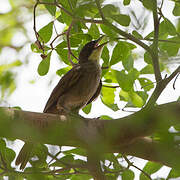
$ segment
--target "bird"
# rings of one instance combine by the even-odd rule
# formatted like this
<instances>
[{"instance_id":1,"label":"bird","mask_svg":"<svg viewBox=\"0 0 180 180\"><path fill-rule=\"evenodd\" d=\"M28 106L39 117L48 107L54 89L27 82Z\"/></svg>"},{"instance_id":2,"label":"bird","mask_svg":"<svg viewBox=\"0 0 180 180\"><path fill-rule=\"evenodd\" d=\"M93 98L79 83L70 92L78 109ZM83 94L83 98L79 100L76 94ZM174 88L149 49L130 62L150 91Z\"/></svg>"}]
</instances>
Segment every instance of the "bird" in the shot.
<instances>
[{"instance_id":1,"label":"bird","mask_svg":"<svg viewBox=\"0 0 180 180\"><path fill-rule=\"evenodd\" d=\"M93 40L87 43L80 51L78 60L79 60L78 64L77 64L61 78L59 82L53 90L46 104L43 113L49 113L62 115L66 115L69 113L78 113L80 109L87 105L96 99L100 93L102 87L101 76L101 67L99 62L102 52L104 46L107 42L100 44L101 41L104 37L104 35L97 39L98 40ZM30 142L25 142L25 143L17 157L15 163L16 165L20 165L20 169L23 170L25 167L31 155L32 150L34 146L34 144Z\"/></svg>"}]
</instances>

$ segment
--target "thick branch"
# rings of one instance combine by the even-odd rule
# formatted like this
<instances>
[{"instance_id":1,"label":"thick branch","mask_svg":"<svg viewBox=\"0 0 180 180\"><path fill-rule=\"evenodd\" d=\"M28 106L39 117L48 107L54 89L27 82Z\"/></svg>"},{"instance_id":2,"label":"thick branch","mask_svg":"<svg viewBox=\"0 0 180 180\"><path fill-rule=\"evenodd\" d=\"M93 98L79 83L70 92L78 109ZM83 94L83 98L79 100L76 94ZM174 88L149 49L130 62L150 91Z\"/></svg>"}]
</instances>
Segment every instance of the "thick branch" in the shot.
<instances>
[{"instance_id":1,"label":"thick branch","mask_svg":"<svg viewBox=\"0 0 180 180\"><path fill-rule=\"evenodd\" d=\"M105 120L93 119L86 119L80 116L75 115L71 115L67 117L67 119L58 115L42 113L38 113L16 110L15 109L3 108L0 111L0 136L2 137L18 139L29 141L45 143L48 144L65 145L88 148L94 151L93 147L97 149L100 152L116 152L118 147L125 148L131 145L136 139L150 135L159 129L166 128L168 129L170 126L175 125L180 123L180 102L174 102L166 104L157 106L155 108L142 110L126 117L109 121ZM130 152L123 149L124 154L125 153L141 157L146 156L142 154L141 155L141 151L134 151ZM158 160L150 156L149 160L156 161ZM165 163L160 159L159 162Z\"/></svg>"},{"instance_id":2,"label":"thick branch","mask_svg":"<svg viewBox=\"0 0 180 180\"><path fill-rule=\"evenodd\" d=\"M125 146L121 146L121 145L112 151L113 152L119 152L123 153L123 151L126 155L130 155L134 156L148 160L163 164L164 165L175 168L179 170L180 164L180 149L176 146L172 146L172 144L167 144L169 143L163 144L159 142L155 142L148 138L139 138L132 143L132 144ZM121 144L121 142L118 143Z\"/></svg>"}]
</instances>

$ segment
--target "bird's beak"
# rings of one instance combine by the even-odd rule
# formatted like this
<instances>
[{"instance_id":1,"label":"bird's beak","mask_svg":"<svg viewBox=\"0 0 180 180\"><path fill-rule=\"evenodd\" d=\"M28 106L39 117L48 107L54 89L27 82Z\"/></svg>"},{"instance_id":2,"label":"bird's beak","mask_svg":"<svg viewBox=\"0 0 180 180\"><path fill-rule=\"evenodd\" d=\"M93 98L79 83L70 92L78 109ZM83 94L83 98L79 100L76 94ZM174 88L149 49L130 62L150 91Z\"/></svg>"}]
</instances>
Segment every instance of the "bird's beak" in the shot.
<instances>
[{"instance_id":1,"label":"bird's beak","mask_svg":"<svg viewBox=\"0 0 180 180\"><path fill-rule=\"evenodd\" d=\"M105 44L106 46L107 42L106 42L102 44L100 44L101 40L105 37L104 35L100 37L100 38L96 40L96 45L95 43L94 49L92 53L89 57L88 59L90 60L99 61L99 60L101 56L102 51Z\"/></svg>"},{"instance_id":2,"label":"bird's beak","mask_svg":"<svg viewBox=\"0 0 180 180\"><path fill-rule=\"evenodd\" d=\"M105 46L108 42L108 41L100 45L99 45L102 40L103 38L104 40L105 35L103 35L98 39L96 41L95 48L100 48L100 49L104 47L104 44Z\"/></svg>"}]
</instances>

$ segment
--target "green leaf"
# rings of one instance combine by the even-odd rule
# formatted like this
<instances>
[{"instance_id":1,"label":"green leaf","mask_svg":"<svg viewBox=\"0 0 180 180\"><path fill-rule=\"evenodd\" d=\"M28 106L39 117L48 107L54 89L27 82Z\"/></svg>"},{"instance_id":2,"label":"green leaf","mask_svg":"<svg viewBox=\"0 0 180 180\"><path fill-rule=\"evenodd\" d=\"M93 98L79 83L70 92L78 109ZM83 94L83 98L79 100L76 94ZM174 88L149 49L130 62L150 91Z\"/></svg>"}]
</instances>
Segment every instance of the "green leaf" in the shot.
<instances>
[{"instance_id":1,"label":"green leaf","mask_svg":"<svg viewBox=\"0 0 180 180\"><path fill-rule=\"evenodd\" d=\"M150 91L153 87L154 89L154 85L151 80L150 80L146 78L138 78L139 82L140 82L141 88L142 88L146 91Z\"/></svg>"},{"instance_id":2,"label":"green leaf","mask_svg":"<svg viewBox=\"0 0 180 180\"><path fill-rule=\"evenodd\" d=\"M64 23L69 26L70 25L72 21L72 17L67 14L63 11L61 11L61 16Z\"/></svg>"},{"instance_id":3,"label":"green leaf","mask_svg":"<svg viewBox=\"0 0 180 180\"><path fill-rule=\"evenodd\" d=\"M69 2L69 0L65 0L61 1L63 0L58 0L61 5L68 10L71 11L72 6ZM70 0L72 1L74 0Z\"/></svg>"},{"instance_id":4,"label":"green leaf","mask_svg":"<svg viewBox=\"0 0 180 180\"><path fill-rule=\"evenodd\" d=\"M126 59L130 54L130 48L127 44L127 43L121 41L117 43L113 50L112 56L111 58L110 65L113 65L117 63L123 59Z\"/></svg>"},{"instance_id":5,"label":"green leaf","mask_svg":"<svg viewBox=\"0 0 180 180\"><path fill-rule=\"evenodd\" d=\"M38 32L40 36L46 44L50 39L52 35L53 23L54 22L51 22L45 26L38 31Z\"/></svg>"},{"instance_id":6,"label":"green leaf","mask_svg":"<svg viewBox=\"0 0 180 180\"><path fill-rule=\"evenodd\" d=\"M110 58L109 53L109 49L105 46L103 49L101 57L103 60L104 61L103 66L109 66L109 62Z\"/></svg>"},{"instance_id":7,"label":"green leaf","mask_svg":"<svg viewBox=\"0 0 180 180\"><path fill-rule=\"evenodd\" d=\"M111 31L111 27L110 29L109 27L102 24L100 24L100 29L101 27L102 32L110 37L112 37L112 38L116 37L116 33L112 30Z\"/></svg>"},{"instance_id":8,"label":"green leaf","mask_svg":"<svg viewBox=\"0 0 180 180\"><path fill-rule=\"evenodd\" d=\"M6 147L6 143L4 139L0 138L0 150L7 148Z\"/></svg>"},{"instance_id":9,"label":"green leaf","mask_svg":"<svg viewBox=\"0 0 180 180\"><path fill-rule=\"evenodd\" d=\"M67 73L67 72L73 67L69 66L68 67L62 68L56 71L56 75L57 73L60 77L61 76Z\"/></svg>"},{"instance_id":10,"label":"green leaf","mask_svg":"<svg viewBox=\"0 0 180 180\"><path fill-rule=\"evenodd\" d=\"M8 162L9 165L9 167L11 163L14 159L16 155L16 154L12 149L8 148L5 149L5 154L3 156L7 164Z\"/></svg>"},{"instance_id":11,"label":"green leaf","mask_svg":"<svg viewBox=\"0 0 180 180\"><path fill-rule=\"evenodd\" d=\"M124 70L120 71L118 71L114 70L113 73L115 73L116 78L121 88L125 91L130 91L133 87L134 81L138 78L139 74L139 73L136 69L132 69L132 71L131 69L127 75L127 72L126 74Z\"/></svg>"},{"instance_id":12,"label":"green leaf","mask_svg":"<svg viewBox=\"0 0 180 180\"><path fill-rule=\"evenodd\" d=\"M74 160L74 156L70 154L66 155L59 160L60 161L56 161L50 165L55 167L57 166L60 167L66 167L65 163L66 165L66 163L69 164L73 164Z\"/></svg>"},{"instance_id":13,"label":"green leaf","mask_svg":"<svg viewBox=\"0 0 180 180\"><path fill-rule=\"evenodd\" d=\"M143 0L143 6L149 10L153 10L154 3L153 0Z\"/></svg>"},{"instance_id":14,"label":"green leaf","mask_svg":"<svg viewBox=\"0 0 180 180\"><path fill-rule=\"evenodd\" d=\"M174 25L173 25L171 21L166 18L164 19L165 27L165 28L169 34L169 35L173 35L171 36L176 35L176 29Z\"/></svg>"},{"instance_id":15,"label":"green leaf","mask_svg":"<svg viewBox=\"0 0 180 180\"><path fill-rule=\"evenodd\" d=\"M114 104L115 93L114 95L115 90L114 88L102 87L101 94L101 99L103 103L104 104L110 108L114 111L120 110L119 109L118 107L117 104Z\"/></svg>"},{"instance_id":16,"label":"green leaf","mask_svg":"<svg viewBox=\"0 0 180 180\"><path fill-rule=\"evenodd\" d=\"M112 117L106 115L102 115L101 117L100 115L100 119L107 120L112 120Z\"/></svg>"},{"instance_id":17,"label":"green leaf","mask_svg":"<svg viewBox=\"0 0 180 180\"><path fill-rule=\"evenodd\" d=\"M115 71L111 69L104 75L105 81L103 82L112 83L117 83L117 79L116 78L115 73L112 72Z\"/></svg>"},{"instance_id":18,"label":"green leaf","mask_svg":"<svg viewBox=\"0 0 180 180\"><path fill-rule=\"evenodd\" d=\"M176 178L180 177L180 171L175 169L171 169L171 170L168 175L167 179Z\"/></svg>"},{"instance_id":19,"label":"green leaf","mask_svg":"<svg viewBox=\"0 0 180 180\"><path fill-rule=\"evenodd\" d=\"M121 176L122 180L133 180L135 176L133 171L132 171L128 169L128 170L123 171L123 172Z\"/></svg>"},{"instance_id":20,"label":"green leaf","mask_svg":"<svg viewBox=\"0 0 180 180\"><path fill-rule=\"evenodd\" d=\"M112 4L106 4L102 9L102 11L105 17L111 17L112 15L119 14L119 9L115 6Z\"/></svg>"},{"instance_id":21,"label":"green leaf","mask_svg":"<svg viewBox=\"0 0 180 180\"><path fill-rule=\"evenodd\" d=\"M9 168L11 165L11 163L14 159L16 155L16 153L11 149L6 147L6 143L1 137L0 139L0 152L2 156L2 158L0 158L0 164L3 164L2 159L3 157L3 159L6 163L6 166L7 164Z\"/></svg>"},{"instance_id":22,"label":"green leaf","mask_svg":"<svg viewBox=\"0 0 180 180\"><path fill-rule=\"evenodd\" d=\"M143 99L135 92L129 92L129 96L133 105L136 107L142 107L144 104Z\"/></svg>"},{"instance_id":23,"label":"green leaf","mask_svg":"<svg viewBox=\"0 0 180 180\"><path fill-rule=\"evenodd\" d=\"M100 35L99 29L98 28L96 24L92 23L88 32L94 39L97 39Z\"/></svg>"},{"instance_id":24,"label":"green leaf","mask_svg":"<svg viewBox=\"0 0 180 180\"><path fill-rule=\"evenodd\" d=\"M63 151L63 154L69 155L74 154L84 156L88 155L87 154L87 153L84 149L80 148L74 148L74 149Z\"/></svg>"},{"instance_id":25,"label":"green leaf","mask_svg":"<svg viewBox=\"0 0 180 180\"><path fill-rule=\"evenodd\" d=\"M60 58L65 64L70 65L71 65L68 59L68 50L66 49L57 48L56 51L60 57Z\"/></svg>"},{"instance_id":26,"label":"green leaf","mask_svg":"<svg viewBox=\"0 0 180 180\"><path fill-rule=\"evenodd\" d=\"M180 43L174 43L164 42L159 44L160 49L166 51L167 52L169 56L176 56L178 52L180 47ZM180 42L180 38L178 37L174 37L172 38L168 38L167 40L171 41Z\"/></svg>"},{"instance_id":27,"label":"green leaf","mask_svg":"<svg viewBox=\"0 0 180 180\"><path fill-rule=\"evenodd\" d=\"M152 59L149 53L147 52L145 52L144 55L144 61L148 64L152 64Z\"/></svg>"},{"instance_id":28,"label":"green leaf","mask_svg":"<svg viewBox=\"0 0 180 180\"><path fill-rule=\"evenodd\" d=\"M55 16L56 12L56 6L54 5L45 5L46 9L50 12L51 15ZM54 0L43 0L43 2L52 3L54 3Z\"/></svg>"},{"instance_id":29,"label":"green leaf","mask_svg":"<svg viewBox=\"0 0 180 180\"><path fill-rule=\"evenodd\" d=\"M129 57L123 59L122 61L123 67L124 65L125 70L129 71L133 68L134 62L133 57L132 59L132 55L127 56Z\"/></svg>"},{"instance_id":30,"label":"green leaf","mask_svg":"<svg viewBox=\"0 0 180 180\"><path fill-rule=\"evenodd\" d=\"M154 74L153 66L150 64L147 65L142 69L140 71L141 74Z\"/></svg>"},{"instance_id":31,"label":"green leaf","mask_svg":"<svg viewBox=\"0 0 180 180\"><path fill-rule=\"evenodd\" d=\"M131 0L124 0L123 2L124 6L125 6L129 5Z\"/></svg>"},{"instance_id":32,"label":"green leaf","mask_svg":"<svg viewBox=\"0 0 180 180\"><path fill-rule=\"evenodd\" d=\"M132 34L137 38L139 39L143 39L142 35L137 32L138 31L133 30Z\"/></svg>"},{"instance_id":33,"label":"green leaf","mask_svg":"<svg viewBox=\"0 0 180 180\"><path fill-rule=\"evenodd\" d=\"M50 65L50 61L51 53L52 52L48 53L46 58L43 59L40 63L38 67L38 72L40 76L43 76L47 74L49 70Z\"/></svg>"},{"instance_id":34,"label":"green leaf","mask_svg":"<svg viewBox=\"0 0 180 180\"><path fill-rule=\"evenodd\" d=\"M75 35L71 37L70 38L70 46L73 47L77 47L81 44L82 40L83 39L77 38L79 37Z\"/></svg>"},{"instance_id":35,"label":"green leaf","mask_svg":"<svg viewBox=\"0 0 180 180\"><path fill-rule=\"evenodd\" d=\"M4 98L6 94L5 94L6 92L8 97L13 91L14 91L16 87L14 79L15 79L15 74L12 72L8 70L3 72L2 71L0 78L1 94L1 98Z\"/></svg>"},{"instance_id":36,"label":"green leaf","mask_svg":"<svg viewBox=\"0 0 180 180\"><path fill-rule=\"evenodd\" d=\"M86 105L82 110L84 113L89 114L91 110L92 104L91 102L90 104Z\"/></svg>"},{"instance_id":37,"label":"green leaf","mask_svg":"<svg viewBox=\"0 0 180 180\"><path fill-rule=\"evenodd\" d=\"M67 155L65 156L60 159L62 161L60 162L69 163L73 163L74 159L74 156L72 155Z\"/></svg>"},{"instance_id":38,"label":"green leaf","mask_svg":"<svg viewBox=\"0 0 180 180\"><path fill-rule=\"evenodd\" d=\"M173 15L176 16L180 16L180 3L177 2L177 4L176 2L173 10Z\"/></svg>"},{"instance_id":39,"label":"green leaf","mask_svg":"<svg viewBox=\"0 0 180 180\"><path fill-rule=\"evenodd\" d=\"M121 90L119 94L120 100L125 101L129 103L128 107L141 107L145 104L146 100L145 100L141 97L142 95L141 93L132 91L127 92L122 90Z\"/></svg>"},{"instance_id":40,"label":"green leaf","mask_svg":"<svg viewBox=\"0 0 180 180\"><path fill-rule=\"evenodd\" d=\"M88 42L92 40L92 36L88 34L82 33L78 33L77 35L76 33L76 38L78 38L85 41L85 42L89 41Z\"/></svg>"},{"instance_id":41,"label":"green leaf","mask_svg":"<svg viewBox=\"0 0 180 180\"><path fill-rule=\"evenodd\" d=\"M76 8L74 13L77 17L77 15L81 17L94 17L98 12L98 11L97 7L93 1L87 1L89 2L85 2L81 4L79 3L77 8Z\"/></svg>"},{"instance_id":42,"label":"green leaf","mask_svg":"<svg viewBox=\"0 0 180 180\"><path fill-rule=\"evenodd\" d=\"M128 92L124 91L123 92L122 88L119 94L119 96L120 100L128 102L129 101L130 101L129 95Z\"/></svg>"},{"instance_id":43,"label":"green leaf","mask_svg":"<svg viewBox=\"0 0 180 180\"><path fill-rule=\"evenodd\" d=\"M150 175L158 171L163 165L161 164L156 163L152 162L148 161L150 162L147 162L143 169L143 171L144 171L148 174ZM140 180L147 180L150 179L146 177L148 176L146 176L141 172L140 176Z\"/></svg>"},{"instance_id":44,"label":"green leaf","mask_svg":"<svg viewBox=\"0 0 180 180\"><path fill-rule=\"evenodd\" d=\"M13 61L13 62L8 64L4 64L0 65L0 74L3 72L7 71L12 68L15 67L23 65L21 64L23 63L19 60L17 60Z\"/></svg>"},{"instance_id":45,"label":"green leaf","mask_svg":"<svg viewBox=\"0 0 180 180\"><path fill-rule=\"evenodd\" d=\"M129 16L124 14L117 14L119 15L115 15L111 16L111 18L121 25L124 26L129 26L131 20Z\"/></svg>"},{"instance_id":46,"label":"green leaf","mask_svg":"<svg viewBox=\"0 0 180 180\"><path fill-rule=\"evenodd\" d=\"M136 91L137 94L141 97L143 101L143 105L146 103L148 96L147 92L143 91Z\"/></svg>"},{"instance_id":47,"label":"green leaf","mask_svg":"<svg viewBox=\"0 0 180 180\"><path fill-rule=\"evenodd\" d=\"M67 42L65 41L63 41L56 46L56 51L58 49L62 49L67 47Z\"/></svg>"},{"instance_id":48,"label":"green leaf","mask_svg":"<svg viewBox=\"0 0 180 180\"><path fill-rule=\"evenodd\" d=\"M175 26L171 23L171 21L166 18L163 19L165 20L161 22L159 28L159 37L164 38L168 37L166 36L168 35L172 35L172 36L176 35L176 30Z\"/></svg>"}]
</instances>

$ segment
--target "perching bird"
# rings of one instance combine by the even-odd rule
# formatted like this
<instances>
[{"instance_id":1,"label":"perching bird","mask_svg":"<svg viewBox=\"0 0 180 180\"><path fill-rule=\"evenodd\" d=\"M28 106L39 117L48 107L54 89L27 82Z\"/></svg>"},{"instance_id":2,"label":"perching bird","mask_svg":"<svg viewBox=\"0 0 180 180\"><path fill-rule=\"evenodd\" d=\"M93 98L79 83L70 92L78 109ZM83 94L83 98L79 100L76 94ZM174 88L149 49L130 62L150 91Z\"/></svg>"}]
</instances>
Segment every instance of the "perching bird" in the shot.
<instances>
[{"instance_id":1,"label":"perching bird","mask_svg":"<svg viewBox=\"0 0 180 180\"><path fill-rule=\"evenodd\" d=\"M107 42L100 45L99 44L104 36L102 36L98 39L90 42L85 45L80 52L79 57L79 63L76 65L62 77L52 92L47 102L43 112L46 113L50 113L64 115L69 112L78 113L81 108L90 103L100 94L102 84L101 81L101 68L99 64L99 60L104 46ZM24 169L29 159L33 147L33 143L26 142L22 148L16 160L15 164L18 165L20 164L20 169Z\"/></svg>"}]
</instances>

